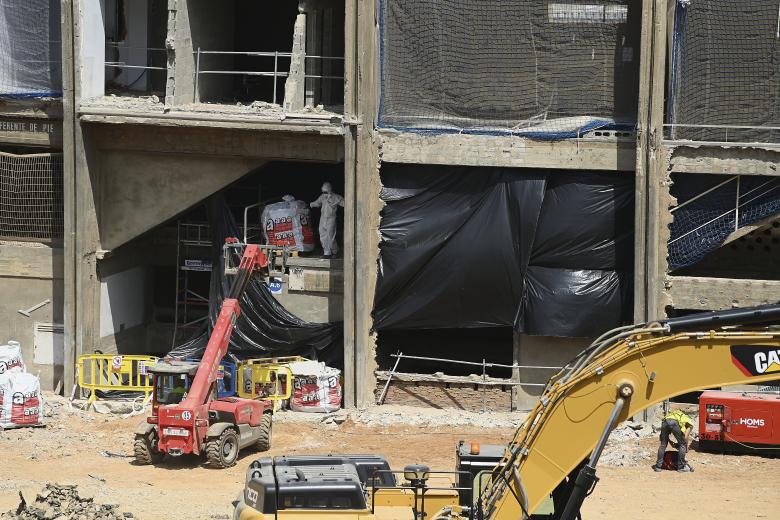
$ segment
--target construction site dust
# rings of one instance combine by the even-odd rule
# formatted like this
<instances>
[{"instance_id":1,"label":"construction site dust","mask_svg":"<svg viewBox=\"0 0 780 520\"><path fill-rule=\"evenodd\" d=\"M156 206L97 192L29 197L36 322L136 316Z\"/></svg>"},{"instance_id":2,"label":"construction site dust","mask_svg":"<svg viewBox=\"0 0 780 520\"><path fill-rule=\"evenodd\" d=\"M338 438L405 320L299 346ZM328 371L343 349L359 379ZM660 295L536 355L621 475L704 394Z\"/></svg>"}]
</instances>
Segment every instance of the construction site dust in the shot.
<instances>
[{"instance_id":1,"label":"construction site dust","mask_svg":"<svg viewBox=\"0 0 780 520\"><path fill-rule=\"evenodd\" d=\"M246 465L261 454L250 451L242 454L236 467L212 471L198 458L187 458L159 467L134 466L131 441L137 418L123 418L121 414L88 412L70 407L66 398L46 394L48 427L24 431L6 430L0 434L0 449L4 454L5 475L0 485L0 509L8 519L66 518L88 520L103 518L159 518L160 508L169 508L173 499L180 518L227 519L232 515L231 503L243 483ZM649 471L658 444L652 428L629 424L617 427L602 458L602 481L584 508L584 515L613 520L624 518L626 509L634 510L633 519L648 520L658 518L654 505L659 498L685 504L696 512L694 518L717 514L740 518L773 518L779 503L758 498L772 495L778 460L752 456L730 456L694 451L689 459L696 468L694 481L671 472L659 475ZM454 414L458 430L454 432L445 411L393 406L388 410L379 407L357 412L322 415L287 412L277 414L273 448L266 454L380 453L388 455L393 466L398 467L423 461L435 469L453 468L455 444L461 439L497 444L509 442L515 424L523 419L523 414L495 413ZM721 500L722 488L732 482L728 501ZM20 490L27 505L23 512L19 512ZM750 514L744 514L745 504L750 504Z\"/></svg>"},{"instance_id":2,"label":"construction site dust","mask_svg":"<svg viewBox=\"0 0 780 520\"><path fill-rule=\"evenodd\" d=\"M660 517L749 519L780 518L780 69L779 0L0 0L0 483L0 520L204 520L655 520Z\"/></svg>"}]
</instances>

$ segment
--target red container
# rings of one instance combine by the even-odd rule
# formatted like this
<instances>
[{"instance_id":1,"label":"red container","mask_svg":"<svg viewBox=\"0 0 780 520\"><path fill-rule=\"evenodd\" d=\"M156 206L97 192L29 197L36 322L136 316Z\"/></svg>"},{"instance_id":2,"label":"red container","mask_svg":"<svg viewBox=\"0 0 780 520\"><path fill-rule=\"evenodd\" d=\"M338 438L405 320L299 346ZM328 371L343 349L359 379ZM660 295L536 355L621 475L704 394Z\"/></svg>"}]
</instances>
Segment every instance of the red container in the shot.
<instances>
[{"instance_id":1,"label":"red container","mask_svg":"<svg viewBox=\"0 0 780 520\"><path fill-rule=\"evenodd\" d=\"M756 454L780 454L780 395L769 393L706 391L699 397L699 442L701 449L708 451L737 451Z\"/></svg>"}]
</instances>

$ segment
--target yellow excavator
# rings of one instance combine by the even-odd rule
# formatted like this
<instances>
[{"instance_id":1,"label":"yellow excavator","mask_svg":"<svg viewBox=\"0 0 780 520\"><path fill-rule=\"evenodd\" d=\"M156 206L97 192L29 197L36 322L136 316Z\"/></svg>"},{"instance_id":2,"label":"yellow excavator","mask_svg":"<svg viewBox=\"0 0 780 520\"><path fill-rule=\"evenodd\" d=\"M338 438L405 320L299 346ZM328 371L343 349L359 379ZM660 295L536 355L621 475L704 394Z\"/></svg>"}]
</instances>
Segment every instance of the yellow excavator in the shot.
<instances>
[{"instance_id":1,"label":"yellow excavator","mask_svg":"<svg viewBox=\"0 0 780 520\"><path fill-rule=\"evenodd\" d=\"M468 464L479 460L480 447L460 444L458 470L438 472L421 465L408 466L401 472L391 471L383 457L371 455L260 458L249 465L244 489L234 503L236 520L317 520L324 519L375 520L518 520L574 520L580 517L580 507L597 483L596 468L611 431L622 421L655 404L678 395L707 388L772 381L780 378L780 365L763 362L780 356L780 304L719 312L696 314L647 324L617 328L600 336L549 381L542 395L507 447L501 449L486 471L476 471Z\"/></svg>"}]
</instances>

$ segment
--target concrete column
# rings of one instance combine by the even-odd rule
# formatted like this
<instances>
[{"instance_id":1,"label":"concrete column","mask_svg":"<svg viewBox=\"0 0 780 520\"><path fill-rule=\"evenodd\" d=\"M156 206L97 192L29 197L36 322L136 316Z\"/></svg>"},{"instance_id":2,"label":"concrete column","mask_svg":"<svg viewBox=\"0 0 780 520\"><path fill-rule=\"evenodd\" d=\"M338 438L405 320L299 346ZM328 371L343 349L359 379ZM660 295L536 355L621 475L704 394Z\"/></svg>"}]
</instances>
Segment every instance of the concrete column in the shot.
<instances>
[{"instance_id":1,"label":"concrete column","mask_svg":"<svg viewBox=\"0 0 780 520\"><path fill-rule=\"evenodd\" d=\"M312 56L321 56L323 48L322 46L323 36L323 9L310 9L307 10L305 53ZM317 78L306 78L305 83L305 105L314 106L320 102L321 94L321 79ZM306 74L318 76L322 74L322 59L308 59L305 64Z\"/></svg>"},{"instance_id":2,"label":"concrete column","mask_svg":"<svg viewBox=\"0 0 780 520\"><path fill-rule=\"evenodd\" d=\"M285 112L292 112L301 111L305 105L306 41L307 43L307 15L303 10L303 4L301 4L294 27L293 38L292 56L290 62L290 67L289 74L285 83L285 94L283 104Z\"/></svg>"},{"instance_id":3,"label":"concrete column","mask_svg":"<svg viewBox=\"0 0 780 520\"><path fill-rule=\"evenodd\" d=\"M634 319L636 323L648 321L647 306L648 291L647 282L647 237L648 215L647 211L648 179L647 170L648 164L649 118L650 103L649 103L652 74L653 36L653 4L651 0L647 0L642 3L642 34L641 38L639 96L637 119L636 166L635 171L635 245L634 268Z\"/></svg>"},{"instance_id":4,"label":"concrete column","mask_svg":"<svg viewBox=\"0 0 780 520\"><path fill-rule=\"evenodd\" d=\"M345 406L365 407L374 404L375 373L375 337L371 331L373 324L372 313L377 273L379 211L381 211L379 169L379 150L374 135L376 106L378 102L376 84L376 34L374 2L347 0L345 22L345 120L348 130L345 136L345 227L344 276Z\"/></svg>"},{"instance_id":5,"label":"concrete column","mask_svg":"<svg viewBox=\"0 0 780 520\"><path fill-rule=\"evenodd\" d=\"M336 34L334 20L334 9L330 7L325 7L322 12L322 41L321 56L330 57L334 55L334 34ZM320 82L320 92L318 104L333 104L333 99L332 90L338 84L329 79L322 79ZM329 59L323 60L312 60L320 62L321 75L326 76L333 76L334 61Z\"/></svg>"},{"instance_id":6,"label":"concrete column","mask_svg":"<svg viewBox=\"0 0 780 520\"><path fill-rule=\"evenodd\" d=\"M73 40L79 43L79 62L75 70L78 75L80 90L80 99L85 99L103 96L105 91L105 30L103 16L103 8L100 0L76 0L77 11L73 19L78 18L78 28L77 37Z\"/></svg>"},{"instance_id":7,"label":"concrete column","mask_svg":"<svg viewBox=\"0 0 780 520\"><path fill-rule=\"evenodd\" d=\"M167 35L165 40L165 44L167 61L166 82L165 97L164 102L166 106L170 106L174 103L176 79L175 73L176 63L176 48L175 44L176 40L177 8L177 4L176 0L168 0L168 12Z\"/></svg>"},{"instance_id":8,"label":"concrete column","mask_svg":"<svg viewBox=\"0 0 780 520\"><path fill-rule=\"evenodd\" d=\"M75 128L76 178L75 270L77 287L76 302L76 356L93 352L99 343L100 303L100 284L97 272L97 261L100 254L100 239L98 229L98 209L94 194L98 193L96 155L93 148L89 143L89 136L82 125L77 122Z\"/></svg>"},{"instance_id":9,"label":"concrete column","mask_svg":"<svg viewBox=\"0 0 780 520\"><path fill-rule=\"evenodd\" d=\"M63 116L63 170L64 218L63 253L63 283L64 367L63 379L65 396L74 385L75 360L76 297L75 258L76 186L75 179L75 111L76 89L74 55L74 33L76 21L73 0L63 0L61 7L62 13L61 37L62 41Z\"/></svg>"},{"instance_id":10,"label":"concrete column","mask_svg":"<svg viewBox=\"0 0 780 520\"><path fill-rule=\"evenodd\" d=\"M583 350L592 340L588 338L578 338L546 337L515 334L513 345L513 362L523 366L532 367L562 367ZM543 386L533 386L529 384L544 385L557 370L546 368L523 368L515 370L513 379L530 385L524 385L514 386L512 392L512 410L530 410L536 403L543 390Z\"/></svg>"},{"instance_id":11,"label":"concrete column","mask_svg":"<svg viewBox=\"0 0 780 520\"><path fill-rule=\"evenodd\" d=\"M647 192L646 271L647 296L646 313L648 321L663 318L667 302L663 290L667 267L667 255L668 225L671 219L669 211L668 170L669 161L663 146L663 131L666 85L666 75L667 7L667 0L654 0L651 70L647 152Z\"/></svg>"}]
</instances>

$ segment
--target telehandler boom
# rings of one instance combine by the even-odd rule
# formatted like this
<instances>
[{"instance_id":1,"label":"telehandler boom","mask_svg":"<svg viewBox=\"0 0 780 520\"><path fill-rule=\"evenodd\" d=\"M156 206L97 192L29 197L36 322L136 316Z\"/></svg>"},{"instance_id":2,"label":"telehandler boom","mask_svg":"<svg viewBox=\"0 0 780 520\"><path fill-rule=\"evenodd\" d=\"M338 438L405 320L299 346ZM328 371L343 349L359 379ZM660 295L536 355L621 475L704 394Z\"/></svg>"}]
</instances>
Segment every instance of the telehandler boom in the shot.
<instances>
[{"instance_id":1,"label":"telehandler boom","mask_svg":"<svg viewBox=\"0 0 780 520\"><path fill-rule=\"evenodd\" d=\"M161 461L164 455L175 456L192 453L205 455L211 466L222 468L235 465L239 450L250 445L255 445L262 451L269 449L272 424L272 404L267 401L231 397L217 398L216 384L219 367L228 350L233 329L240 312L240 299L256 271L266 267L268 262L262 250L257 245L246 245L228 295L224 300L200 363L166 359L149 368L154 384L152 415L137 428L134 448L136 461L140 464L149 464ZM238 247L237 239L228 239L226 247Z\"/></svg>"}]
</instances>

